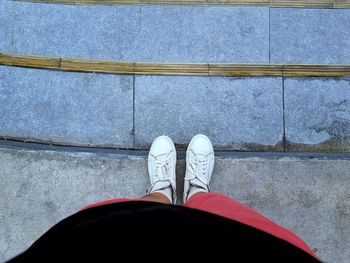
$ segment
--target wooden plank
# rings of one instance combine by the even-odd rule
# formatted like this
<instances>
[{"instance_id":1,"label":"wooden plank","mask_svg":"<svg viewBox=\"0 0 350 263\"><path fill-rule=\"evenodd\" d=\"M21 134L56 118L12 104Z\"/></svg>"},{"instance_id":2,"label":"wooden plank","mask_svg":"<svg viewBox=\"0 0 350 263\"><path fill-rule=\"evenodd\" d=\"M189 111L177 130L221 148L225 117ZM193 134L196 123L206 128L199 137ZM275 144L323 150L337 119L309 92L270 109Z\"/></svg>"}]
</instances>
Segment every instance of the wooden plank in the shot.
<instances>
[{"instance_id":1,"label":"wooden plank","mask_svg":"<svg viewBox=\"0 0 350 263\"><path fill-rule=\"evenodd\" d=\"M250 64L209 64L209 76L235 76L239 77L258 76L282 76L282 70L283 66L282 65Z\"/></svg>"},{"instance_id":2,"label":"wooden plank","mask_svg":"<svg viewBox=\"0 0 350 263\"><path fill-rule=\"evenodd\" d=\"M350 75L350 65L283 65L283 76L288 77L349 77Z\"/></svg>"},{"instance_id":3,"label":"wooden plank","mask_svg":"<svg viewBox=\"0 0 350 263\"><path fill-rule=\"evenodd\" d=\"M350 8L350 0L334 0L334 8Z\"/></svg>"},{"instance_id":4,"label":"wooden plank","mask_svg":"<svg viewBox=\"0 0 350 263\"><path fill-rule=\"evenodd\" d=\"M90 72L95 73L97 72L102 73L125 74L134 74L134 67L135 69L134 63L130 62L123 62L101 61L87 60L67 59L62 59L61 62L60 69L66 71L71 71Z\"/></svg>"},{"instance_id":5,"label":"wooden plank","mask_svg":"<svg viewBox=\"0 0 350 263\"><path fill-rule=\"evenodd\" d=\"M208 75L208 64L179 64L157 63L135 63L135 74L141 75L145 74L146 75L190 75L194 76L199 75Z\"/></svg>"},{"instance_id":6,"label":"wooden plank","mask_svg":"<svg viewBox=\"0 0 350 263\"><path fill-rule=\"evenodd\" d=\"M138 5L140 4L140 0L74 0L75 4L80 5L119 5ZM65 0L63 1L67 1L69 0ZM51 1L53 1L52 0L48 0ZM62 1L60 0L58 0L58 1ZM54 0L55 2L56 0Z\"/></svg>"},{"instance_id":7,"label":"wooden plank","mask_svg":"<svg viewBox=\"0 0 350 263\"><path fill-rule=\"evenodd\" d=\"M295 65L291 64L286 65L272 64L230 64L224 63L220 64L194 63L179 64L173 63L152 63L128 62L106 61L93 60L71 59L33 56L12 54L6 54L0 53L0 65L59 70L66 71L75 71L93 73L128 74L147 75L176 75L180 76L184 75L193 76L232 76L239 77L262 76L287 77L350 77L350 65L305 65L299 64Z\"/></svg>"},{"instance_id":8,"label":"wooden plank","mask_svg":"<svg viewBox=\"0 0 350 263\"><path fill-rule=\"evenodd\" d=\"M268 6L269 4L269 0L187 0L189 1L183 0L141 0L141 4L149 4L170 5L200 5L198 6L207 5L215 5L234 6Z\"/></svg>"},{"instance_id":9,"label":"wooden plank","mask_svg":"<svg viewBox=\"0 0 350 263\"><path fill-rule=\"evenodd\" d=\"M333 0L270 0L270 6L273 7L281 7L300 8L333 8Z\"/></svg>"},{"instance_id":10,"label":"wooden plank","mask_svg":"<svg viewBox=\"0 0 350 263\"><path fill-rule=\"evenodd\" d=\"M59 70L60 66L60 58L41 57L37 56L20 55L16 54L6 54L0 53L0 65L15 66L34 68L53 69Z\"/></svg>"},{"instance_id":11,"label":"wooden plank","mask_svg":"<svg viewBox=\"0 0 350 263\"><path fill-rule=\"evenodd\" d=\"M135 5L144 4L167 5L181 5L204 6L215 6L219 5L226 6L264 6L269 7L302 8L350 8L350 0L11 0L13 1L26 2L49 3L61 4L82 5Z\"/></svg>"}]
</instances>

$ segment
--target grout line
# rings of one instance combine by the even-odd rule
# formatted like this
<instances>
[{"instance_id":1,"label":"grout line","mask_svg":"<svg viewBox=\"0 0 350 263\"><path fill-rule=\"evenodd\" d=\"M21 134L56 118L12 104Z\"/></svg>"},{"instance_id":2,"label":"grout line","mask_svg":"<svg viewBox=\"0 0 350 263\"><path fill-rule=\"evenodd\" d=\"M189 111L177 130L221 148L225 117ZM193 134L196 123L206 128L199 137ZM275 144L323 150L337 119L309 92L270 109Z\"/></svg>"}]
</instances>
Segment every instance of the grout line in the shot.
<instances>
[{"instance_id":1,"label":"grout line","mask_svg":"<svg viewBox=\"0 0 350 263\"><path fill-rule=\"evenodd\" d=\"M142 6L140 3L139 10L139 32L141 35L142 27Z\"/></svg>"},{"instance_id":2,"label":"grout line","mask_svg":"<svg viewBox=\"0 0 350 263\"><path fill-rule=\"evenodd\" d=\"M129 148L117 147L95 146L91 146L60 144L51 143L51 145L47 143L21 140L17 139L10 139L4 140L4 138L0 136L0 150L5 149L37 151L57 151L73 153L87 152L93 154L101 154L104 156L111 154L112 155L114 154L123 157L128 156L143 157L147 158L149 148ZM301 151L291 151L287 152L271 151L248 151L226 150L219 149L214 151L217 158L243 158L258 157L275 160L286 157L295 157L308 160L316 158L322 160L350 160L350 152L329 152L313 151L309 152ZM185 149L177 148L178 155L180 159L185 159Z\"/></svg>"},{"instance_id":3,"label":"grout line","mask_svg":"<svg viewBox=\"0 0 350 263\"><path fill-rule=\"evenodd\" d=\"M269 40L268 38L269 44L269 65L271 62L271 7L269 7Z\"/></svg>"},{"instance_id":4,"label":"grout line","mask_svg":"<svg viewBox=\"0 0 350 263\"><path fill-rule=\"evenodd\" d=\"M11 25L11 47L13 51L14 49L14 26L15 28L14 24L16 19L15 15L15 11L14 4L12 1L11 6L11 14L12 18Z\"/></svg>"},{"instance_id":5,"label":"grout line","mask_svg":"<svg viewBox=\"0 0 350 263\"><path fill-rule=\"evenodd\" d=\"M133 123L132 128L133 144L133 148L135 148L135 75L133 75Z\"/></svg>"},{"instance_id":6,"label":"grout line","mask_svg":"<svg viewBox=\"0 0 350 263\"><path fill-rule=\"evenodd\" d=\"M282 79L282 111L283 109L282 113L283 121L282 119L283 123L283 151L286 152L286 136L285 119L285 91L284 82L285 78L283 76Z\"/></svg>"}]
</instances>

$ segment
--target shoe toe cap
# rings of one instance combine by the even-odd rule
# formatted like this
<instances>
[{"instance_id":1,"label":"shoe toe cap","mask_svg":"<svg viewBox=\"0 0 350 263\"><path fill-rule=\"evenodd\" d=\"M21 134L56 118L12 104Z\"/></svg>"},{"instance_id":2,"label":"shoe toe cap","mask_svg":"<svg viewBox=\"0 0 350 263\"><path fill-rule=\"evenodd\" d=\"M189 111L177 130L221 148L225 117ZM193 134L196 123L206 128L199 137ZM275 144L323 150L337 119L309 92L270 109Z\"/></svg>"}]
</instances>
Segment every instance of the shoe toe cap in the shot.
<instances>
[{"instance_id":1,"label":"shoe toe cap","mask_svg":"<svg viewBox=\"0 0 350 263\"><path fill-rule=\"evenodd\" d=\"M158 136L154 141L151 147L150 153L156 153L157 155L162 154L168 153L174 150L174 145L171 139L167 136Z\"/></svg>"},{"instance_id":2,"label":"shoe toe cap","mask_svg":"<svg viewBox=\"0 0 350 263\"><path fill-rule=\"evenodd\" d=\"M210 140L207 136L200 134L194 137L191 142L190 145L191 150L196 153L209 154L213 152L213 148L212 144Z\"/></svg>"}]
</instances>

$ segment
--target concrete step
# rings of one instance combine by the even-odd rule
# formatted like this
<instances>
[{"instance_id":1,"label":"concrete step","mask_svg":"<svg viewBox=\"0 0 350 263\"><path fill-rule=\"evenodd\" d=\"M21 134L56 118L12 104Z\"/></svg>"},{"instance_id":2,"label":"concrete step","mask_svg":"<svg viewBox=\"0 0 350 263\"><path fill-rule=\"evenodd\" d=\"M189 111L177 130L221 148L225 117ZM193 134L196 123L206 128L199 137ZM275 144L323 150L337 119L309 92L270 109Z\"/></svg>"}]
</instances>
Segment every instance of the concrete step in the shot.
<instances>
[{"instance_id":1,"label":"concrete step","mask_svg":"<svg viewBox=\"0 0 350 263\"><path fill-rule=\"evenodd\" d=\"M164 134L170 135L179 148L183 148L197 132L207 134L212 140L216 149L227 150L258 151L350 151L350 83L348 79L330 78L301 78L257 77L241 78L165 76L134 76L62 72L1 66L0 71L0 137L5 138L68 145L76 145L120 148L147 149L155 137Z\"/></svg>"},{"instance_id":2,"label":"concrete step","mask_svg":"<svg viewBox=\"0 0 350 263\"><path fill-rule=\"evenodd\" d=\"M8 259L22 251L54 224L88 204L110 198L127 197L133 198L143 196L149 186L147 171L147 151L123 151L76 148L77 147L49 147L41 145L17 143L2 143L0 149L0 262ZM350 252L348 248L350 241L350 154L322 154L252 153L230 153L218 152L211 186L213 191L228 195L248 205L293 231L305 240L322 260L329 262L350 262ZM179 194L181 198L183 179L185 169L184 152L180 152L177 168Z\"/></svg>"},{"instance_id":3,"label":"concrete step","mask_svg":"<svg viewBox=\"0 0 350 263\"><path fill-rule=\"evenodd\" d=\"M98 74L83 74L19 68L0 66L0 138L58 144L140 149L147 148L157 135L166 134L172 137L178 146L184 148L192 136L198 133L204 133L211 137L216 149L227 150L262 151L350 151L350 104L349 81L345 78L310 78L262 77L252 78L130 76ZM347 25L350 20L350 9L294 9L259 7L167 6L74 6L16 2L0 0L0 33L4 36L0 40L0 50L34 55L132 61L201 62L262 63L349 63L350 34Z\"/></svg>"},{"instance_id":4,"label":"concrete step","mask_svg":"<svg viewBox=\"0 0 350 263\"><path fill-rule=\"evenodd\" d=\"M0 66L0 261L8 259L23 250L55 223L87 204L109 198L142 196L148 187L146 152L151 143L157 135L166 134L173 138L179 150L184 148L194 134L203 133L209 136L218 150L241 151L275 151L263 153L218 152L212 185L213 191L221 192L249 205L298 234L327 262L349 262L350 224L350 158L349 154L277 153L284 151L319 151L350 152L350 83L348 78L224 77L121 75L67 72ZM0 0L0 52L69 58L123 61L193 63L253 63L350 64L350 32L350 9L295 9L260 7L156 6L147 5L101 6L80 6L36 4ZM180 194L185 167L184 153L180 151L177 171ZM76 145L101 148L58 147L47 144ZM43 144L24 144L13 140L39 142ZM133 149L129 151L106 148Z\"/></svg>"},{"instance_id":5,"label":"concrete step","mask_svg":"<svg viewBox=\"0 0 350 263\"><path fill-rule=\"evenodd\" d=\"M0 8L2 15L0 19L0 50L11 53L80 58L131 61L182 62L268 63L350 64L350 32L348 28L350 21L350 9L301 9L258 7L172 6L129 5L121 6L83 6L28 3L0 0Z\"/></svg>"}]
</instances>

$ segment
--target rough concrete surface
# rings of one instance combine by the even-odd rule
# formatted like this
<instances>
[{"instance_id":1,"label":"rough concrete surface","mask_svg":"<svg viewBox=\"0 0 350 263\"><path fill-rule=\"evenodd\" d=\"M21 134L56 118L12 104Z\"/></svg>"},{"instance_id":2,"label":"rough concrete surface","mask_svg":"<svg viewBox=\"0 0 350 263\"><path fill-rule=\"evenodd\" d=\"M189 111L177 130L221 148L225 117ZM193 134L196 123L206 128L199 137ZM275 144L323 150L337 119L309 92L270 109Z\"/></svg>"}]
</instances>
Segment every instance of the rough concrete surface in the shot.
<instances>
[{"instance_id":1,"label":"rough concrete surface","mask_svg":"<svg viewBox=\"0 0 350 263\"><path fill-rule=\"evenodd\" d=\"M12 7L11 9L12 4L9 1L5 0L0 0L0 52L5 50L9 52L12 51L12 24L13 18Z\"/></svg>"},{"instance_id":2,"label":"rough concrete surface","mask_svg":"<svg viewBox=\"0 0 350 263\"><path fill-rule=\"evenodd\" d=\"M15 52L22 54L28 54L93 59L121 60L132 61L130 58L135 50L136 38L139 31L140 12L140 7L124 6L87 6L57 5L37 4L16 2L13 4L14 12L13 39L13 44Z\"/></svg>"},{"instance_id":3,"label":"rough concrete surface","mask_svg":"<svg viewBox=\"0 0 350 263\"><path fill-rule=\"evenodd\" d=\"M225 62L248 63L269 63L269 12L268 8L227 7L197 7L175 6L143 6L141 9L141 29L140 38L138 42L140 46L136 51L139 60L146 61L204 62Z\"/></svg>"},{"instance_id":4,"label":"rough concrete surface","mask_svg":"<svg viewBox=\"0 0 350 263\"><path fill-rule=\"evenodd\" d=\"M350 9L305 9L250 7L231 7L151 6L85 6L61 5L15 2L0 0L0 9L5 10L5 15L0 18L0 33L4 33L0 41L0 46L4 52L14 52L26 54L80 58L134 61L202 62L261 63L292 63L346 64L350 63L350 32L348 28L350 21Z\"/></svg>"},{"instance_id":5,"label":"rough concrete surface","mask_svg":"<svg viewBox=\"0 0 350 263\"><path fill-rule=\"evenodd\" d=\"M10 67L0 67L0 135L5 136L17 137L67 143L90 145L95 145L131 147L133 143L132 133L133 125L133 77L103 74L74 73Z\"/></svg>"},{"instance_id":6,"label":"rough concrete surface","mask_svg":"<svg viewBox=\"0 0 350 263\"><path fill-rule=\"evenodd\" d=\"M350 81L345 79L310 79L288 78L284 80L285 102L285 124L287 145L287 150L312 151L350 151Z\"/></svg>"},{"instance_id":7,"label":"rough concrete surface","mask_svg":"<svg viewBox=\"0 0 350 263\"><path fill-rule=\"evenodd\" d=\"M11 35L4 35L11 44L11 50L21 54L26 54L80 58L135 61L210 62L268 63L269 55L269 39L268 35L269 25L269 13L268 8L225 7L211 7L141 6L90 6L52 5L33 3L14 2L6 5L6 9L11 15L4 17L4 30L10 30ZM10 51L10 47L6 46L5 50Z\"/></svg>"},{"instance_id":8,"label":"rough concrete surface","mask_svg":"<svg viewBox=\"0 0 350 263\"><path fill-rule=\"evenodd\" d=\"M27 248L30 244L57 222L88 204L110 198L127 197L138 197L144 195L149 185L147 171L146 155L109 153L69 152L0 148L0 261L8 259ZM228 195L248 205L293 231L304 239L323 261L339 263L350 261L350 252L348 248L350 240L350 158L305 158L296 156L250 155L238 157L218 154L211 186L213 191ZM180 155L177 172L179 192L181 193L185 162Z\"/></svg>"},{"instance_id":9,"label":"rough concrete surface","mask_svg":"<svg viewBox=\"0 0 350 263\"><path fill-rule=\"evenodd\" d=\"M138 76L135 79L135 143L137 147L148 147L159 134L169 135L177 144L188 144L191 138L198 133L204 133L210 137L215 147L220 149L249 150L253 149L260 150L282 150L283 122L282 95L282 78L228 78L206 77L180 77Z\"/></svg>"},{"instance_id":10,"label":"rough concrete surface","mask_svg":"<svg viewBox=\"0 0 350 263\"><path fill-rule=\"evenodd\" d=\"M265 77L234 78L226 77L154 76L137 76L78 73L0 66L0 136L16 139L74 145L111 147L118 148L148 148L154 139L161 134L169 135L179 147L184 148L195 134L204 133L211 138L216 149L250 151L297 151L350 152L350 81L346 78L293 78Z\"/></svg>"},{"instance_id":11,"label":"rough concrete surface","mask_svg":"<svg viewBox=\"0 0 350 263\"><path fill-rule=\"evenodd\" d=\"M350 9L312 9L272 8L270 11L270 27L271 32L270 39L271 63L286 63L317 64L350 64L350 32L349 28L350 20Z\"/></svg>"}]
</instances>

